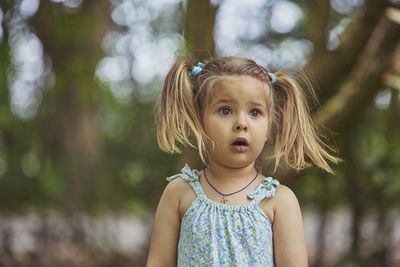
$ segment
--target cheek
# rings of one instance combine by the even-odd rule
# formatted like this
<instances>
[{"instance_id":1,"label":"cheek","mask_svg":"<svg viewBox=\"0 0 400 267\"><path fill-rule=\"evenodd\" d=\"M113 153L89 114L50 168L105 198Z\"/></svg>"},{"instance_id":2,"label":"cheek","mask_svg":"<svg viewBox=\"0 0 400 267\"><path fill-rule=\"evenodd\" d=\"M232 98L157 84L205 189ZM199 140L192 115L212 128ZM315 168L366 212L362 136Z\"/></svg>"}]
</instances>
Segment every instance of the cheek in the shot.
<instances>
[{"instance_id":1,"label":"cheek","mask_svg":"<svg viewBox=\"0 0 400 267\"><path fill-rule=\"evenodd\" d=\"M213 121L208 121L210 122L206 123L205 130L207 134L215 140L217 140L219 135L221 134L218 124L215 124L211 122Z\"/></svg>"},{"instance_id":2,"label":"cheek","mask_svg":"<svg viewBox=\"0 0 400 267\"><path fill-rule=\"evenodd\" d=\"M267 140L267 126L264 126L263 124L263 129L256 132L257 134L253 137L257 140L253 140L257 143L257 146L255 146L256 151L259 155L263 149L264 145Z\"/></svg>"},{"instance_id":3,"label":"cheek","mask_svg":"<svg viewBox=\"0 0 400 267\"><path fill-rule=\"evenodd\" d=\"M264 142L267 140L268 130L268 125L267 121L262 122L257 128L260 130L256 131L257 135L257 140L261 142L261 141Z\"/></svg>"},{"instance_id":4,"label":"cheek","mask_svg":"<svg viewBox=\"0 0 400 267\"><path fill-rule=\"evenodd\" d=\"M208 117L207 118L203 118L202 122L204 131L207 133L205 134L211 135L212 129L213 129L212 124L212 123Z\"/></svg>"},{"instance_id":5,"label":"cheek","mask_svg":"<svg viewBox=\"0 0 400 267\"><path fill-rule=\"evenodd\" d=\"M212 117L210 118L209 118L203 123L205 132L211 137L218 147L218 145L219 143L224 140L225 133L226 129L219 121L219 123L214 121Z\"/></svg>"}]
</instances>

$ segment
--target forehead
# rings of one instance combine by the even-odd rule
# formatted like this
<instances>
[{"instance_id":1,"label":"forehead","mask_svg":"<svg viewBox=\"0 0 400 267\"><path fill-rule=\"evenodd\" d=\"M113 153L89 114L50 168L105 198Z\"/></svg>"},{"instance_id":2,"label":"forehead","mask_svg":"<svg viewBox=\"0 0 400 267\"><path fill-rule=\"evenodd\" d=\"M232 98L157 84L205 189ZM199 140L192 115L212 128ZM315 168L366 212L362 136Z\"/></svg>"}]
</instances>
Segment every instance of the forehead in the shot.
<instances>
[{"instance_id":1,"label":"forehead","mask_svg":"<svg viewBox=\"0 0 400 267\"><path fill-rule=\"evenodd\" d=\"M253 102L262 102L266 104L267 98L267 84L261 80L245 75L237 75L233 76L225 76L216 81L211 91L210 104L218 101L222 99L228 100L232 100L242 102L252 101Z\"/></svg>"}]
</instances>

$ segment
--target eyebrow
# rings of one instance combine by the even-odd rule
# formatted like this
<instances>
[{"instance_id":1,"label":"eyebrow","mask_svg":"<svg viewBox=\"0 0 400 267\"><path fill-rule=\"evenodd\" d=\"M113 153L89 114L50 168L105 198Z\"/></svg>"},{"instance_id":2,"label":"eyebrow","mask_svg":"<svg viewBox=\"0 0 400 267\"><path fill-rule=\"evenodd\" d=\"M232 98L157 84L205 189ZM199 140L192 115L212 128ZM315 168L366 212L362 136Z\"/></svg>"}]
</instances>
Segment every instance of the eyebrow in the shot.
<instances>
[{"instance_id":1,"label":"eyebrow","mask_svg":"<svg viewBox=\"0 0 400 267\"><path fill-rule=\"evenodd\" d=\"M213 104L216 105L217 105L221 103L232 103L236 101L224 99L221 99L219 100Z\"/></svg>"},{"instance_id":2,"label":"eyebrow","mask_svg":"<svg viewBox=\"0 0 400 267\"><path fill-rule=\"evenodd\" d=\"M258 102L250 102L249 105L254 106L260 107L264 107L267 106L263 104Z\"/></svg>"},{"instance_id":3,"label":"eyebrow","mask_svg":"<svg viewBox=\"0 0 400 267\"><path fill-rule=\"evenodd\" d=\"M222 103L233 103L237 102L233 100L221 99L219 100L212 105L218 105ZM248 106L265 107L266 107L266 105L258 102L250 102L249 101Z\"/></svg>"}]
</instances>

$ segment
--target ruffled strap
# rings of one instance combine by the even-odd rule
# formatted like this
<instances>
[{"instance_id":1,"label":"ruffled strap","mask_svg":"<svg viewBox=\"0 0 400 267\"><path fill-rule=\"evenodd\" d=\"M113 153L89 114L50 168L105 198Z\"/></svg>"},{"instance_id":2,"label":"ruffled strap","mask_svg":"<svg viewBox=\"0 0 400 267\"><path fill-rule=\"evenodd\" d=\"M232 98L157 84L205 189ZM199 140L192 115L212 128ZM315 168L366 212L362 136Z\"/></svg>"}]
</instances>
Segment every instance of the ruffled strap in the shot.
<instances>
[{"instance_id":1,"label":"ruffled strap","mask_svg":"<svg viewBox=\"0 0 400 267\"><path fill-rule=\"evenodd\" d=\"M265 177L261 183L255 190L248 194L248 197L252 198L254 200L257 205L265 198L270 198L274 196L275 192L279 185L280 184L278 180L274 179L271 177Z\"/></svg>"},{"instance_id":2,"label":"ruffled strap","mask_svg":"<svg viewBox=\"0 0 400 267\"><path fill-rule=\"evenodd\" d=\"M202 191L201 186L199 182L199 176L200 178L198 171L195 169L191 170L187 163L186 165L185 163L185 167L181 169L181 173L177 174L174 175L166 178L167 181L169 182L177 178L180 178L188 182L196 193L199 196L203 194Z\"/></svg>"}]
</instances>

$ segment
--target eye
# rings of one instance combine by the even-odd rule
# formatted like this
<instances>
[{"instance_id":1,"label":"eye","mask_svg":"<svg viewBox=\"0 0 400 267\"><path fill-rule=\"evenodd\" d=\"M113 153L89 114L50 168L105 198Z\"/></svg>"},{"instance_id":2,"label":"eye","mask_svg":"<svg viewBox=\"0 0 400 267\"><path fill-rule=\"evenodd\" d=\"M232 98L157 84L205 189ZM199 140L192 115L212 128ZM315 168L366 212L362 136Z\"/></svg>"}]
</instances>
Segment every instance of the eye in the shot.
<instances>
[{"instance_id":1,"label":"eye","mask_svg":"<svg viewBox=\"0 0 400 267\"><path fill-rule=\"evenodd\" d=\"M261 111L257 109L252 110L250 112L250 116L256 118L260 116L261 115Z\"/></svg>"},{"instance_id":2,"label":"eye","mask_svg":"<svg viewBox=\"0 0 400 267\"><path fill-rule=\"evenodd\" d=\"M230 108L226 107L223 107L219 109L218 112L222 115L227 116L231 114L232 112Z\"/></svg>"}]
</instances>

